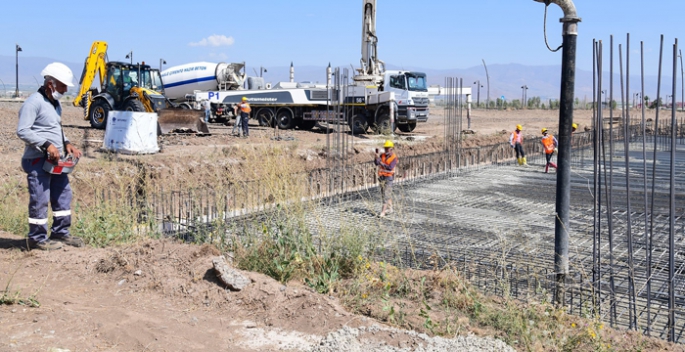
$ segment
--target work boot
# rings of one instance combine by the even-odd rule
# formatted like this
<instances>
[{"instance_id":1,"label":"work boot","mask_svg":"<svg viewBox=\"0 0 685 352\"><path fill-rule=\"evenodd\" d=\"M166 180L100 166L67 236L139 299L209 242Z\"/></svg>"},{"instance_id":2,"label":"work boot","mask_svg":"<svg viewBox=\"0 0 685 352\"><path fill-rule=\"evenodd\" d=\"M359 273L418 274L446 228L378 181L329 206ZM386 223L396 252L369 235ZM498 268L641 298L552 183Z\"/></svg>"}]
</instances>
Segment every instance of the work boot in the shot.
<instances>
[{"instance_id":1,"label":"work boot","mask_svg":"<svg viewBox=\"0 0 685 352\"><path fill-rule=\"evenodd\" d=\"M47 251L57 250L62 248L63 244L62 243L51 240L45 240L47 241L37 242L33 242L29 241L29 248L31 249L35 249Z\"/></svg>"},{"instance_id":2,"label":"work boot","mask_svg":"<svg viewBox=\"0 0 685 352\"><path fill-rule=\"evenodd\" d=\"M517 162L519 166L522 165L521 158L517 158Z\"/></svg>"},{"instance_id":3,"label":"work boot","mask_svg":"<svg viewBox=\"0 0 685 352\"><path fill-rule=\"evenodd\" d=\"M550 163L546 164L545 171L543 172L548 173L549 167L550 165L548 164Z\"/></svg>"},{"instance_id":4,"label":"work boot","mask_svg":"<svg viewBox=\"0 0 685 352\"><path fill-rule=\"evenodd\" d=\"M70 246L77 247L83 247L85 244L83 240L79 237L73 236L74 235L70 235L61 237L53 238L52 239L53 241L57 241Z\"/></svg>"},{"instance_id":5,"label":"work boot","mask_svg":"<svg viewBox=\"0 0 685 352\"><path fill-rule=\"evenodd\" d=\"M525 166L530 166L527 164L526 157L523 157L522 160L522 165Z\"/></svg>"}]
</instances>

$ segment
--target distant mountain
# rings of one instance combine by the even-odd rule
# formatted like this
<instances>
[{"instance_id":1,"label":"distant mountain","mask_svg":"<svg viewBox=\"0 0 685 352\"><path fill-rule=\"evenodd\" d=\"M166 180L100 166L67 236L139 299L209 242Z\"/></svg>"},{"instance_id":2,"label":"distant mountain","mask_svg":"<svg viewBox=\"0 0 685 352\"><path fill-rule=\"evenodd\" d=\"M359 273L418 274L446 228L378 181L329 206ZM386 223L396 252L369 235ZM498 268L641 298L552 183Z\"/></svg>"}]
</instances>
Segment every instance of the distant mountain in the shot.
<instances>
[{"instance_id":1,"label":"distant mountain","mask_svg":"<svg viewBox=\"0 0 685 352\"><path fill-rule=\"evenodd\" d=\"M551 99L559 99L561 66L529 66L518 64L494 64L488 66L490 81L490 99L494 100L504 95L507 100L522 99L522 86L528 86L528 98L539 96L544 101ZM489 92L485 72L481 65L463 69L429 69L413 67L404 67L388 64L388 69L405 69L427 73L429 85L439 85L444 86L446 77L461 78L464 86L473 88L473 102L477 99L476 81L481 80L480 101L485 101ZM41 57L25 57L19 56L19 78L20 88L27 87L33 88L42 83L40 72L47 64L58 60ZM326 66L299 66L295 65L295 82L308 81L322 83L326 83ZM593 87L593 75L591 71L577 70L575 96L580 100L592 101ZM15 56L0 56L0 78L4 83L6 90L13 90L15 79ZM263 74L265 81L274 83L289 80L290 66L269 67ZM647 76L645 80L646 96L656 97L657 76ZM83 67L83 63L63 62L71 68L78 81ZM632 83L630 96L639 91L640 75L631 75L630 79ZM620 101L620 78L617 73L614 78L614 100ZM668 95L670 78L663 76L662 95ZM246 71L248 75L258 75L259 68L247 65ZM347 69L350 81L355 71L349 66L342 66L341 70ZM609 74L605 72L603 80L609 82Z\"/></svg>"}]
</instances>

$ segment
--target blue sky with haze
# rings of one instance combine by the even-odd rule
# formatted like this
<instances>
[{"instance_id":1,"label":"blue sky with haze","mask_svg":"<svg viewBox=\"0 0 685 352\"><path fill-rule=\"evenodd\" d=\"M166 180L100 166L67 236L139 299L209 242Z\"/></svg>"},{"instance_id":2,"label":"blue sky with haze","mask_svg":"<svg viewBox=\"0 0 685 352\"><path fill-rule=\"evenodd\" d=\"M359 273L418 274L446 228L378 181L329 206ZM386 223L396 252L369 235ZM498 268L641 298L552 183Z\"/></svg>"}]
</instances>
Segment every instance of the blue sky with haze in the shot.
<instances>
[{"instance_id":1,"label":"blue sky with haze","mask_svg":"<svg viewBox=\"0 0 685 352\"><path fill-rule=\"evenodd\" d=\"M30 2L14 1L4 3L0 24L0 56L14 56L15 42L24 49L20 56L47 57L70 62L82 62L93 40L103 40L109 42L109 59L125 61L126 54L132 50L135 60L157 65L161 57L171 66L196 61L246 61L249 66L288 66L292 60L297 65L357 66L360 58L361 22L361 0L322 0L178 1L101 1L99 9L92 6L97 2L76 0L69 2L35 0ZM410 69L447 69L480 66L482 58L490 64L559 65L562 54L547 51L543 37L544 4L529 0L422 0L378 0L377 27L379 38L379 57L389 64ZM638 73L639 41L645 40L647 74L656 74L660 34L665 34L665 62L670 62L673 39L683 32L682 17L685 12L685 0L574 0L582 21L579 26L578 68L591 70L592 38L608 40L613 33L617 44L625 42L625 34L631 32L631 71ZM557 47L561 42L561 11L557 5L549 5L547 29L550 46Z\"/></svg>"}]
</instances>

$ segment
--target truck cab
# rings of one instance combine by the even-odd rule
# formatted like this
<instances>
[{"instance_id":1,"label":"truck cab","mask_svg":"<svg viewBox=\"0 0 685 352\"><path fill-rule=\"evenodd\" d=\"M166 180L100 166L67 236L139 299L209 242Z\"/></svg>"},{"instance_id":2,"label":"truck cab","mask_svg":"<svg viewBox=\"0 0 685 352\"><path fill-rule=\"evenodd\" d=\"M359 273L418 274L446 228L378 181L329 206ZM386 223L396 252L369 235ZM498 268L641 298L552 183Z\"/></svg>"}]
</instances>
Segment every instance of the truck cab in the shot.
<instances>
[{"instance_id":1,"label":"truck cab","mask_svg":"<svg viewBox=\"0 0 685 352\"><path fill-rule=\"evenodd\" d=\"M427 122L429 114L429 109L428 105L429 101L428 92L427 81L425 73L418 72L391 70L384 71L382 90L386 92L393 92L397 106L397 111L396 120L397 128L404 132L411 132L415 129L417 122Z\"/></svg>"}]
</instances>

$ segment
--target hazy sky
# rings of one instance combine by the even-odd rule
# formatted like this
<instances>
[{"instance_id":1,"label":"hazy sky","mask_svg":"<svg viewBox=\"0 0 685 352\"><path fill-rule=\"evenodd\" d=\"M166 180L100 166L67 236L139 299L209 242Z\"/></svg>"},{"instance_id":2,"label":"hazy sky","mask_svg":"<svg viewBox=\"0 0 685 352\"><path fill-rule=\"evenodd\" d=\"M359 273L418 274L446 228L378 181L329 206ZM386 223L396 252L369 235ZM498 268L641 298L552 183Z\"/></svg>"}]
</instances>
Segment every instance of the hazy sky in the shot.
<instances>
[{"instance_id":1,"label":"hazy sky","mask_svg":"<svg viewBox=\"0 0 685 352\"><path fill-rule=\"evenodd\" d=\"M170 66L196 61L245 61L250 66L288 66L292 60L296 65L358 66L360 55L362 0L137 1L97 2L76 0L68 2L34 0L4 2L0 23L0 55L13 56L16 42L24 49L20 56L48 57L71 62L83 62L93 40L103 40L109 42L109 59L125 61L126 54L132 50L135 61L144 61L156 66L163 57ZM481 65L481 58L489 64L559 65L562 52L552 53L546 49L543 34L544 4L529 0L421 0L378 0L377 29L379 40L379 57L387 63L410 69L430 68L435 69L467 68ZM608 43L609 35L614 33L616 44L625 42L625 33L631 33L631 70L638 73L639 41L645 41L647 74L656 74L660 34L665 34L665 62L670 62L674 39L683 29L684 0L574 0L580 16L577 68L592 70L592 38L603 39ZM561 9L555 5L549 5L547 30L550 46L555 48L561 44Z\"/></svg>"}]
</instances>

